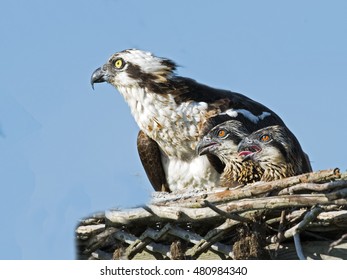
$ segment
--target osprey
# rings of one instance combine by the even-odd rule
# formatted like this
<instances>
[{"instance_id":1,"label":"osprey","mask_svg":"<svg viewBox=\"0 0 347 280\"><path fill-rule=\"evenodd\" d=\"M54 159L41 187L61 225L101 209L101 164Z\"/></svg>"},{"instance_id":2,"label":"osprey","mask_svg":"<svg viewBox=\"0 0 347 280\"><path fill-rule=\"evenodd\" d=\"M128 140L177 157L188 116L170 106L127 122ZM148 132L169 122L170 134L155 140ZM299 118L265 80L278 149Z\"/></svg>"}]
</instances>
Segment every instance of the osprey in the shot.
<instances>
[{"instance_id":1,"label":"osprey","mask_svg":"<svg viewBox=\"0 0 347 280\"><path fill-rule=\"evenodd\" d=\"M238 151L243 160L249 160L260 165L264 171L261 180L266 181L270 181L306 173L311 171L311 166L307 164L307 156L303 151L299 143L292 133L286 128L282 126L276 125L257 130L243 139L239 144Z\"/></svg>"},{"instance_id":2,"label":"osprey","mask_svg":"<svg viewBox=\"0 0 347 280\"><path fill-rule=\"evenodd\" d=\"M249 132L241 122L236 120L230 120L220 124L211 129L199 142L197 146L197 153L200 155L211 154L216 156L226 165L220 179L220 186L225 187L232 187L244 184L255 182L260 180L264 171L257 162L251 161L243 161L243 159L238 153L238 145L245 137L249 135Z\"/></svg>"},{"instance_id":3,"label":"osprey","mask_svg":"<svg viewBox=\"0 0 347 280\"><path fill-rule=\"evenodd\" d=\"M156 191L172 191L189 187L198 187L211 188L218 186L220 174L225 166L214 156L198 156L195 151L198 142L206 132L219 123L232 119L240 120L247 128L251 132L263 127L278 124L284 126L283 121L273 112L263 105L239 93L213 88L199 83L189 78L181 77L175 74L176 64L169 59L157 57L148 52L135 49L129 49L113 54L103 66L95 70L91 78L91 84L104 82L108 82L118 90L128 104L132 114L140 129L138 140L138 148L141 161L149 179Z\"/></svg>"}]
</instances>

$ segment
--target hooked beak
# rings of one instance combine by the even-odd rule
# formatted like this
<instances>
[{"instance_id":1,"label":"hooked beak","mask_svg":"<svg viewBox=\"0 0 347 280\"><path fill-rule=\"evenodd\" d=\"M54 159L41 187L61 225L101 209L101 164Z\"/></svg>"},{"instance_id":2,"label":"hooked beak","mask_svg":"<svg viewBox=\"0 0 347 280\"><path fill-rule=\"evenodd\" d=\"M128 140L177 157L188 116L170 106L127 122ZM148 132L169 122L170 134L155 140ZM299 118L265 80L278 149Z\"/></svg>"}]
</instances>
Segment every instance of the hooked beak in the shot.
<instances>
[{"instance_id":1,"label":"hooked beak","mask_svg":"<svg viewBox=\"0 0 347 280\"><path fill-rule=\"evenodd\" d=\"M207 154L212 153L219 144L219 143L213 140L209 137L204 136L198 143L197 148L196 146L196 151L199 156Z\"/></svg>"},{"instance_id":2,"label":"hooked beak","mask_svg":"<svg viewBox=\"0 0 347 280\"><path fill-rule=\"evenodd\" d=\"M91 77L91 80L90 80L93 90L94 88L94 84L97 83L107 82L108 80L108 76L107 71L104 70L103 67L100 67L94 71Z\"/></svg>"}]
</instances>

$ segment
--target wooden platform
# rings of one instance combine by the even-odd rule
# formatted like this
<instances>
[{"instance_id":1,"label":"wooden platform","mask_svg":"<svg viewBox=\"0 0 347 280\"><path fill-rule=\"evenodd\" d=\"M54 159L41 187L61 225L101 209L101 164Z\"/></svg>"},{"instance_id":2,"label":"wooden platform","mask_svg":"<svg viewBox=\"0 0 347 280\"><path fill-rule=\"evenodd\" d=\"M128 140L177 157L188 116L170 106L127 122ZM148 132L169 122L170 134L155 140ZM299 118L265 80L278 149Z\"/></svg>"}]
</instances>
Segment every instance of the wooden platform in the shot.
<instances>
[{"instance_id":1,"label":"wooden platform","mask_svg":"<svg viewBox=\"0 0 347 280\"><path fill-rule=\"evenodd\" d=\"M335 169L315 172L272 182L259 182L231 189L189 190L179 193L154 193L151 202L144 206L131 209L113 209L82 219L76 229L76 246L78 259L275 259L347 259L347 223L347 174Z\"/></svg>"}]
</instances>

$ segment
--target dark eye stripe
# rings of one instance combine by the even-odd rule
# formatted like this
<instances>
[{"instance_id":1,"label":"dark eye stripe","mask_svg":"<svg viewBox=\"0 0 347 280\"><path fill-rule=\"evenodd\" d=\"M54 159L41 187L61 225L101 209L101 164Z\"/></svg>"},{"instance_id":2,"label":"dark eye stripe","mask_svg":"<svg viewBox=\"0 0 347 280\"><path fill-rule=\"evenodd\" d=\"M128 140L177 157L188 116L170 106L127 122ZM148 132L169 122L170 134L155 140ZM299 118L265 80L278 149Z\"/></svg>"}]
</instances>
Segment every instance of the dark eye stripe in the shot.
<instances>
[{"instance_id":1,"label":"dark eye stripe","mask_svg":"<svg viewBox=\"0 0 347 280\"><path fill-rule=\"evenodd\" d=\"M275 141L273 141L272 140L271 145L275 147L280 151L284 158L287 158L288 154L286 149L285 148L282 143Z\"/></svg>"}]
</instances>

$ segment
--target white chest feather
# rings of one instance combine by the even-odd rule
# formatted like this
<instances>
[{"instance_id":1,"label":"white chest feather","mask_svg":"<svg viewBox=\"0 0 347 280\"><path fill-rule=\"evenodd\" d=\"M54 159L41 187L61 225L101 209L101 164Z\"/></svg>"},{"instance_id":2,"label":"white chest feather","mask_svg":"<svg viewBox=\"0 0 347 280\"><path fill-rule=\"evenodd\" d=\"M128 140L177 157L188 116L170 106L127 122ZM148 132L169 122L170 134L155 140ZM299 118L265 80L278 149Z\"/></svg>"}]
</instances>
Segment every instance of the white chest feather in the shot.
<instances>
[{"instance_id":1,"label":"white chest feather","mask_svg":"<svg viewBox=\"0 0 347 280\"><path fill-rule=\"evenodd\" d=\"M195 157L192 161L184 161L174 158L169 159L162 155L162 160L164 169L167 176L167 181L171 191L179 190L187 187L194 188L198 188L209 189L213 188L218 187L219 183L220 174L216 172L209 162L206 156Z\"/></svg>"},{"instance_id":2,"label":"white chest feather","mask_svg":"<svg viewBox=\"0 0 347 280\"><path fill-rule=\"evenodd\" d=\"M195 150L196 144L199 139L200 129L200 125L204 120L208 105L204 102L195 102L191 101L182 103L177 105L172 95L162 95L149 93L140 87L129 88L119 89L129 105L132 113L140 129L157 142L162 150L167 156L189 161L195 157Z\"/></svg>"}]
</instances>

